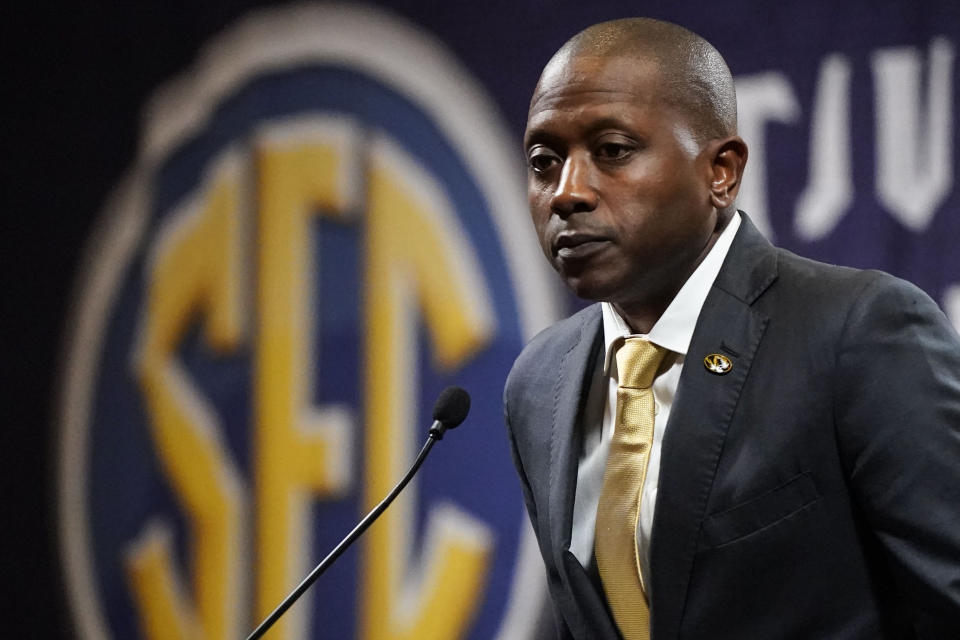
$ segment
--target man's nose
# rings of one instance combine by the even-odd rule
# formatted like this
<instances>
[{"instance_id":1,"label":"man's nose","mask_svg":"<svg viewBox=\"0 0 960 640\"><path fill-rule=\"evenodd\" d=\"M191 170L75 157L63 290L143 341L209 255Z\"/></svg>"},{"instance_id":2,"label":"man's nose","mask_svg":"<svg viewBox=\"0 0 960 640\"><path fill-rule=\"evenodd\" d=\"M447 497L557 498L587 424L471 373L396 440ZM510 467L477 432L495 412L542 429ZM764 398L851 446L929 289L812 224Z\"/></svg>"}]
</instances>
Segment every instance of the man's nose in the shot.
<instances>
[{"instance_id":1,"label":"man's nose","mask_svg":"<svg viewBox=\"0 0 960 640\"><path fill-rule=\"evenodd\" d=\"M562 217L578 212L593 210L597 205L597 194L592 183L592 168L589 157L582 153L572 153L567 156L562 167L559 179L550 202L551 210Z\"/></svg>"}]
</instances>

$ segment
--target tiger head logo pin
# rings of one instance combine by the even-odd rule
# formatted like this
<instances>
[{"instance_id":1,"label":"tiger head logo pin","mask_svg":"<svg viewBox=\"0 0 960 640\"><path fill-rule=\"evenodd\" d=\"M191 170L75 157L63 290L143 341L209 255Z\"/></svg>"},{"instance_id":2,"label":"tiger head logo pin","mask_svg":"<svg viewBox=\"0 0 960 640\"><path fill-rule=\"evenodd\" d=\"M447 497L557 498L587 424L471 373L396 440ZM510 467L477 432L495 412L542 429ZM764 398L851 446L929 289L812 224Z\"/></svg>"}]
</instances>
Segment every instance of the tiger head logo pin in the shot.
<instances>
[{"instance_id":1,"label":"tiger head logo pin","mask_svg":"<svg viewBox=\"0 0 960 640\"><path fill-rule=\"evenodd\" d=\"M717 375L724 375L730 372L733 366L732 361L726 356L717 353L713 353L706 356L703 361L706 369L710 372Z\"/></svg>"}]
</instances>

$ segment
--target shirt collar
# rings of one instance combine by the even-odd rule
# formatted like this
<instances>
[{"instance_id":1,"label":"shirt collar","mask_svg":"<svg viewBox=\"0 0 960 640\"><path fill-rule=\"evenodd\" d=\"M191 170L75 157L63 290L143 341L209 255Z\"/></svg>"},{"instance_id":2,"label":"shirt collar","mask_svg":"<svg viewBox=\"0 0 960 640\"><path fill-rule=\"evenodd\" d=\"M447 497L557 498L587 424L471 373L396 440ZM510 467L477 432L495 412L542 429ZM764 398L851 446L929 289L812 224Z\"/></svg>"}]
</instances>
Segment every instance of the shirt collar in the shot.
<instances>
[{"instance_id":1,"label":"shirt collar","mask_svg":"<svg viewBox=\"0 0 960 640\"><path fill-rule=\"evenodd\" d=\"M720 270L741 222L741 215L736 211L708 253L681 288L648 334L639 336L671 351L686 356L697 321L707 296ZM624 338L634 335L626 322L609 302L601 302L603 320L605 355L604 373L609 376L614 355Z\"/></svg>"}]
</instances>

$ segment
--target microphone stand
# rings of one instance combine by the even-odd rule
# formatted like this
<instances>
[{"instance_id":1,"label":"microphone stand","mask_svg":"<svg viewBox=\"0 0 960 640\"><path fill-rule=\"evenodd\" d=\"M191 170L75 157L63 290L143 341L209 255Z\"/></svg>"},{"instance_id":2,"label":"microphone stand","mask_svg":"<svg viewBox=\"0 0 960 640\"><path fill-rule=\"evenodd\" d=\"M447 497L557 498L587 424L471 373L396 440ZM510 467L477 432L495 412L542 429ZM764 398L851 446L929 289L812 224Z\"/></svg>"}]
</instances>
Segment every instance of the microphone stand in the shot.
<instances>
[{"instance_id":1,"label":"microphone stand","mask_svg":"<svg viewBox=\"0 0 960 640\"><path fill-rule=\"evenodd\" d=\"M447 428L440 420L436 420L430 430L428 438L410 469L400 482L393 489L310 573L245 640L258 640L325 571L373 522L392 502L413 477L426 458L435 442L443 438L443 433Z\"/></svg>"}]
</instances>

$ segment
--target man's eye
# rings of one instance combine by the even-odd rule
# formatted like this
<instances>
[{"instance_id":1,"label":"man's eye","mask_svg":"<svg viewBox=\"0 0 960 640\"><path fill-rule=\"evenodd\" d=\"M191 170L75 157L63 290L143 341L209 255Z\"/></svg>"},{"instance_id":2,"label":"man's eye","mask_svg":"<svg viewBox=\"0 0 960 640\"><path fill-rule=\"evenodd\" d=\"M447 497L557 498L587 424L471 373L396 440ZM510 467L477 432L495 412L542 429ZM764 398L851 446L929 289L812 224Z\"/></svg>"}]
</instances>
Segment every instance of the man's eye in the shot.
<instances>
[{"instance_id":1,"label":"man's eye","mask_svg":"<svg viewBox=\"0 0 960 640\"><path fill-rule=\"evenodd\" d=\"M618 142L606 142L599 145L596 150L596 155L602 158L611 159L622 159L629 155L632 150L632 147Z\"/></svg>"},{"instance_id":2,"label":"man's eye","mask_svg":"<svg viewBox=\"0 0 960 640\"><path fill-rule=\"evenodd\" d=\"M528 165L534 172L541 173L547 171L561 162L559 155L554 152L542 147L535 147L528 152Z\"/></svg>"}]
</instances>

